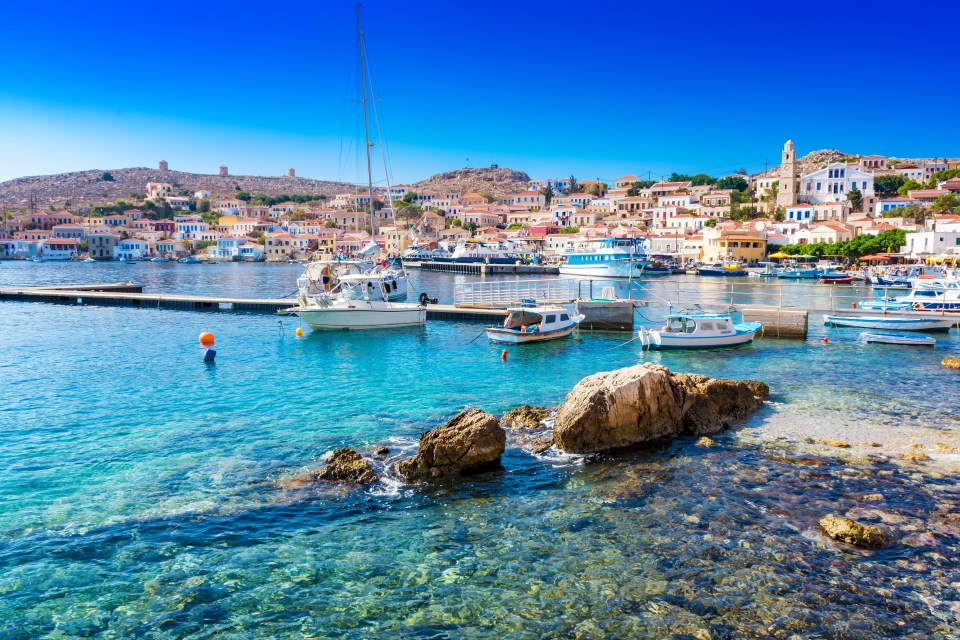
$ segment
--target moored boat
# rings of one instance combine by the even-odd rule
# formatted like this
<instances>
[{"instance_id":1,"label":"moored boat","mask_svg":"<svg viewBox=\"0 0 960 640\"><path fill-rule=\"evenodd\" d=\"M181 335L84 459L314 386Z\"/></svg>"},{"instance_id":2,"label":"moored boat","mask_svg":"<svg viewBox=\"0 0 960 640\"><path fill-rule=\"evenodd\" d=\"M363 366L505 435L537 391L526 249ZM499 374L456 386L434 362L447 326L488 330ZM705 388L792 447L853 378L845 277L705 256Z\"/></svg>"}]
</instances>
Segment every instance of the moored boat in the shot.
<instances>
[{"instance_id":1,"label":"moored boat","mask_svg":"<svg viewBox=\"0 0 960 640\"><path fill-rule=\"evenodd\" d=\"M511 307L507 309L508 313L502 326L488 328L486 334L490 341L503 344L520 344L552 340L569 336L583 319L584 315L571 315L567 309L561 306L545 306L527 303L519 307Z\"/></svg>"},{"instance_id":2,"label":"moored boat","mask_svg":"<svg viewBox=\"0 0 960 640\"><path fill-rule=\"evenodd\" d=\"M935 346L936 341L934 338L926 336L912 336L896 334L880 334L864 332L859 336L861 340L866 343L880 343L919 346Z\"/></svg>"},{"instance_id":3,"label":"moored boat","mask_svg":"<svg viewBox=\"0 0 960 640\"><path fill-rule=\"evenodd\" d=\"M947 331L955 324L957 320L949 319L919 318L905 317L852 316L839 316L825 315L824 324L828 326L841 327L849 327L869 329L889 329L905 331Z\"/></svg>"},{"instance_id":4,"label":"moored boat","mask_svg":"<svg viewBox=\"0 0 960 640\"><path fill-rule=\"evenodd\" d=\"M728 277L745 276L747 272L738 261L724 261L702 266L697 269L697 275L706 276L715 276Z\"/></svg>"},{"instance_id":5,"label":"moored boat","mask_svg":"<svg viewBox=\"0 0 960 640\"><path fill-rule=\"evenodd\" d=\"M697 313L673 313L668 315L664 327L659 330L641 329L638 334L642 347L662 349L667 348L687 349L725 347L741 345L752 341L756 333L762 329L762 322L747 322L735 323L730 314Z\"/></svg>"}]
</instances>

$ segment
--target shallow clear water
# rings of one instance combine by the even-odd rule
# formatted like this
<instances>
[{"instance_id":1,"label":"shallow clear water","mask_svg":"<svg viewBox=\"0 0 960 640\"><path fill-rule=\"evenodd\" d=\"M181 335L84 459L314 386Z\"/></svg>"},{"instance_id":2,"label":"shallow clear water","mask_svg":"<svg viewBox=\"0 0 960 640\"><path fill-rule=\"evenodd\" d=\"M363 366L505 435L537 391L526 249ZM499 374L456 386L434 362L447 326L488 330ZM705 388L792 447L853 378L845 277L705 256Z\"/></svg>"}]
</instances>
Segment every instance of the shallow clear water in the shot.
<instances>
[{"instance_id":1,"label":"shallow clear water","mask_svg":"<svg viewBox=\"0 0 960 640\"><path fill-rule=\"evenodd\" d=\"M324 486L295 491L282 483L315 466L335 447L390 444L395 459L414 451L417 435L470 406L498 413L523 403L554 405L585 375L649 360L676 370L767 381L773 401L741 428L758 431L769 420L862 420L894 430L910 426L956 436L960 378L938 367L942 356L960 353L956 333L942 336L934 350L858 344L856 331L814 329L808 341L770 340L733 351L642 353L621 334L581 334L579 338L511 349L506 363L483 338L467 345L483 328L475 323L430 322L425 328L378 332L293 334L297 322L268 316L3 302L0 306L0 464L0 637L491 637L707 637L918 637L952 637L960 614L959 531L946 515L958 509L957 481L884 463L857 463L802 455L782 441L751 443L727 433L718 448L704 450L685 440L619 457L532 456L509 446L501 471L429 487L408 487L390 480L356 491ZM218 269L235 294L275 295L301 271L297 265L151 266L151 290L188 283L187 268L200 273L190 293L210 293ZM872 555L828 545L815 531L820 516L868 508L862 518L899 519L898 530L908 541ZM206 329L217 334L217 365L203 365L195 337ZM864 505L855 496L877 491L886 501ZM421 274L447 290L451 276ZM80 282L71 270L59 282Z\"/></svg>"}]
</instances>

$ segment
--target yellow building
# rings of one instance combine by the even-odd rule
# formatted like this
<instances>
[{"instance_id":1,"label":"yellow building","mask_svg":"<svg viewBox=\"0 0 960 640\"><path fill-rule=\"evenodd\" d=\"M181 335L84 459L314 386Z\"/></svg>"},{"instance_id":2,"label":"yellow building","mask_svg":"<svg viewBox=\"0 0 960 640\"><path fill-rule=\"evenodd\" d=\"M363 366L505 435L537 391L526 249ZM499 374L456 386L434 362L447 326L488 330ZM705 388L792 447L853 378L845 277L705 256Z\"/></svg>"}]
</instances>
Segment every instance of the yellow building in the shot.
<instances>
[{"instance_id":1,"label":"yellow building","mask_svg":"<svg viewBox=\"0 0 960 640\"><path fill-rule=\"evenodd\" d=\"M706 227L702 230L703 240L703 256L702 261L708 263L720 261L726 259L732 259L747 263L764 260L766 255L766 239L762 232L754 232L742 230L726 231Z\"/></svg>"}]
</instances>

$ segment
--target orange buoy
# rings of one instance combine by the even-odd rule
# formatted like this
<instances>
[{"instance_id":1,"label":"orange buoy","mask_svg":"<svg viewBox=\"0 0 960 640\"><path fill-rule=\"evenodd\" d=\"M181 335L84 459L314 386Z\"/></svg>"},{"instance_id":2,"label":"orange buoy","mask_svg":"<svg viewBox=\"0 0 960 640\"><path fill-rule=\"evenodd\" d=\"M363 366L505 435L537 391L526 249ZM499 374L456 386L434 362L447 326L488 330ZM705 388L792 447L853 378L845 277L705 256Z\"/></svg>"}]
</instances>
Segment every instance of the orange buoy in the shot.
<instances>
[{"instance_id":1,"label":"orange buoy","mask_svg":"<svg viewBox=\"0 0 960 640\"><path fill-rule=\"evenodd\" d=\"M854 302L850 304L852 309L856 309L857 308L857 304L858 303Z\"/></svg>"},{"instance_id":2,"label":"orange buoy","mask_svg":"<svg viewBox=\"0 0 960 640\"><path fill-rule=\"evenodd\" d=\"M201 346L207 347L212 346L215 340L213 334L209 332L204 332L199 335L199 342Z\"/></svg>"},{"instance_id":3,"label":"orange buoy","mask_svg":"<svg viewBox=\"0 0 960 640\"><path fill-rule=\"evenodd\" d=\"M297 337L301 337L303 334L303 329L300 327L298 327L295 332L295 333Z\"/></svg>"},{"instance_id":4,"label":"orange buoy","mask_svg":"<svg viewBox=\"0 0 960 640\"><path fill-rule=\"evenodd\" d=\"M501 360L506 362L508 351L507 349L503 349L501 353Z\"/></svg>"},{"instance_id":5,"label":"orange buoy","mask_svg":"<svg viewBox=\"0 0 960 640\"><path fill-rule=\"evenodd\" d=\"M825 336L823 339L823 343L826 344L828 343L828 337Z\"/></svg>"}]
</instances>

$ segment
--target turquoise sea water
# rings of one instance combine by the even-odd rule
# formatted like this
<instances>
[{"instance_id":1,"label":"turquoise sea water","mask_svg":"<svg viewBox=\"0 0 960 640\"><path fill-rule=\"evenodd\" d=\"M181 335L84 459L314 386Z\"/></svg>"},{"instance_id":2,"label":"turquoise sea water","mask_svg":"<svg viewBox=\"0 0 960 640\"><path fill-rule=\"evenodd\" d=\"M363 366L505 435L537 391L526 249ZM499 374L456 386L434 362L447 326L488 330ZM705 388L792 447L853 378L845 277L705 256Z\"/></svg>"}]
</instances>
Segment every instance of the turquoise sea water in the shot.
<instances>
[{"instance_id":1,"label":"turquoise sea water","mask_svg":"<svg viewBox=\"0 0 960 640\"><path fill-rule=\"evenodd\" d=\"M621 334L585 334L570 340L511 349L506 362L483 338L467 345L483 328L475 323L431 322L423 329L294 335L295 321L268 316L3 302L0 306L0 464L0 638L494 637L837 637L955 637L960 613L960 532L948 517L960 502L956 480L883 462L859 463L796 454L789 442L748 443L729 432L715 449L702 450L685 440L616 457L533 456L509 445L501 471L432 486L409 487L390 479L359 491L323 485L298 490L284 485L338 447L391 446L392 461L414 452L417 435L470 406L498 413L523 403L556 405L583 376L647 360L708 375L765 380L773 389L772 402L740 428L754 431L770 420L857 420L895 430L910 427L957 435L960 377L939 367L940 358L960 353L957 333L941 336L934 350L858 344L855 332L814 329L808 341L764 340L734 351L642 353ZM149 290L275 296L296 279L300 266L218 265L212 266L130 265ZM888 550L867 554L827 544L815 531L821 515L863 507L854 497L875 491L886 497L875 507L909 539ZM0 284L77 283L82 269L120 270L122 265L18 265L0 264ZM217 334L217 365L203 365L195 338L206 329ZM450 275L417 275L449 296Z\"/></svg>"}]
</instances>

